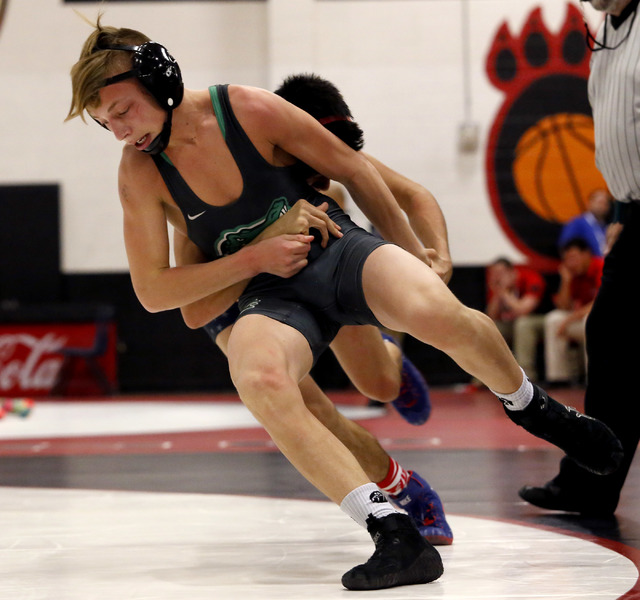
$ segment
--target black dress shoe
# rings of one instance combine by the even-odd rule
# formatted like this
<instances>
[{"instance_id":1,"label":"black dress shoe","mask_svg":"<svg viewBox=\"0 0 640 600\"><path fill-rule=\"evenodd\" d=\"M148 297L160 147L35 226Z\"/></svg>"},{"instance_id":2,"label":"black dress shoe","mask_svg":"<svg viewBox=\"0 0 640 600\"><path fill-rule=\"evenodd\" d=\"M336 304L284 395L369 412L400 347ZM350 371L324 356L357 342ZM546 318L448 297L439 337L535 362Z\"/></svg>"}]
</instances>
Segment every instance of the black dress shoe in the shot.
<instances>
[{"instance_id":1,"label":"black dress shoe","mask_svg":"<svg viewBox=\"0 0 640 600\"><path fill-rule=\"evenodd\" d=\"M541 487L524 486L517 492L521 498L532 505L549 510L579 513L584 516L609 517L613 515L617 506L618 499L606 499L596 496L593 490L585 492L581 492L575 488L569 493L552 481Z\"/></svg>"}]
</instances>

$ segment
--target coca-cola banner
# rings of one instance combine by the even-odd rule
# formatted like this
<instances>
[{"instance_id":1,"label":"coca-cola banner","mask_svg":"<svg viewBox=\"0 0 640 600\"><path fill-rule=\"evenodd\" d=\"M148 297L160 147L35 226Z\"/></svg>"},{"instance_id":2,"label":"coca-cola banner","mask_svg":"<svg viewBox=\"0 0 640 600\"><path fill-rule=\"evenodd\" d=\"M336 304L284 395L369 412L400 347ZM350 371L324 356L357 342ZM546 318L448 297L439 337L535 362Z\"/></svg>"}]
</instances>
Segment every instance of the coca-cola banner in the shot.
<instances>
[{"instance_id":1,"label":"coca-cola banner","mask_svg":"<svg viewBox=\"0 0 640 600\"><path fill-rule=\"evenodd\" d=\"M56 386L66 395L97 395L105 392L105 383L115 390L117 377L115 343L115 326L110 324L106 350L98 356L91 356L96 339L97 327L96 323L70 323L14 324L2 323L0 327L0 396L38 396L49 395ZM64 348L70 349L64 365L64 381L60 381L61 369L65 360Z\"/></svg>"}]
</instances>

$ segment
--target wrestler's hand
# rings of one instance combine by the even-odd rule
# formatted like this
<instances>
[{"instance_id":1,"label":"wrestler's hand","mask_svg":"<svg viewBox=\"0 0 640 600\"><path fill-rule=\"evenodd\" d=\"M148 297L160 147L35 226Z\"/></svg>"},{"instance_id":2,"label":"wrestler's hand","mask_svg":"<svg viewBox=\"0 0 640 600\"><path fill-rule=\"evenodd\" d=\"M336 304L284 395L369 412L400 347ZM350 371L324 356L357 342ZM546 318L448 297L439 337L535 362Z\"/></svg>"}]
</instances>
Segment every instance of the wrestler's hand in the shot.
<instances>
[{"instance_id":1,"label":"wrestler's hand","mask_svg":"<svg viewBox=\"0 0 640 600\"><path fill-rule=\"evenodd\" d=\"M292 277L308 264L307 256L314 236L298 234L284 234L261 241L253 247L255 251L258 272L268 273L285 278Z\"/></svg>"},{"instance_id":2,"label":"wrestler's hand","mask_svg":"<svg viewBox=\"0 0 640 600\"><path fill-rule=\"evenodd\" d=\"M425 261L445 283L449 282L452 276L452 262L450 258L447 258L441 255L434 249L428 248L425 252Z\"/></svg>"},{"instance_id":3,"label":"wrestler's hand","mask_svg":"<svg viewBox=\"0 0 640 600\"><path fill-rule=\"evenodd\" d=\"M284 234L309 234L310 229L316 229L320 232L322 240L321 247L326 247L330 234L337 238L342 236L340 228L326 213L329 205L326 201L317 207L303 199L299 199L291 209L268 227L260 234L259 239L263 239Z\"/></svg>"}]
</instances>

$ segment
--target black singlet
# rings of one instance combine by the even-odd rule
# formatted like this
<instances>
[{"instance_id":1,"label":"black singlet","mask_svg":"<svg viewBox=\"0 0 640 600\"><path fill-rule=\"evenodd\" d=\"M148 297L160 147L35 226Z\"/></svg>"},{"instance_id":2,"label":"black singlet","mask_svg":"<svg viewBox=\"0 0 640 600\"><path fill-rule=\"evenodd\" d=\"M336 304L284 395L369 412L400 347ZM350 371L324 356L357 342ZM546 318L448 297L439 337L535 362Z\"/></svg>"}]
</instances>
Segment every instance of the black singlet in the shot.
<instances>
[{"instance_id":1,"label":"black singlet","mask_svg":"<svg viewBox=\"0 0 640 600\"><path fill-rule=\"evenodd\" d=\"M225 140L242 176L243 190L239 198L227 205L220 207L209 205L196 196L164 153L153 158L172 196L185 218L189 238L212 260L235 252L257 236L261 231L287 211L298 199L304 198L316 206L326 201L330 206L328 214L341 228L343 238L331 237L327 249L322 249L318 232L308 257L309 265L294 277L287 279L268 274L261 274L252 279L239 301L240 317L249 314L263 314L298 329L308 340L315 360L326 347L343 324L379 324L365 303L361 282L362 268L367 257L377 247L385 243L356 225L333 200L316 191L297 175L297 167L276 167L268 163L255 148L237 120L230 105L227 85L210 87L213 107Z\"/></svg>"},{"instance_id":2,"label":"black singlet","mask_svg":"<svg viewBox=\"0 0 640 600\"><path fill-rule=\"evenodd\" d=\"M317 205L327 200L330 204L332 213L337 216L341 209L330 199L320 194L297 175L298 166L277 167L270 164L260 155L238 122L230 105L227 84L209 88L214 110L226 143L239 169L243 183L242 193L235 201L223 206L213 206L204 202L193 192L165 153L152 157L174 200L184 215L188 236L210 260L234 253L256 237L264 229L287 211L301 198Z\"/></svg>"}]
</instances>

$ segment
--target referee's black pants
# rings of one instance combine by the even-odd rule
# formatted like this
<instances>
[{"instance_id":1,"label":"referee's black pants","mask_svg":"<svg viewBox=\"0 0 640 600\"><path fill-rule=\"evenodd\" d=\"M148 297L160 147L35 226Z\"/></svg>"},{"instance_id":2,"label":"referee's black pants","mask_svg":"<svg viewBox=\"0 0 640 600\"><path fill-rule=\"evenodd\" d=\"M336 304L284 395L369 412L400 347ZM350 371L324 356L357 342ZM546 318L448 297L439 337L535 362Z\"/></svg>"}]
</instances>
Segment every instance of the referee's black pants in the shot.
<instances>
[{"instance_id":1,"label":"referee's black pants","mask_svg":"<svg viewBox=\"0 0 640 600\"><path fill-rule=\"evenodd\" d=\"M617 434L624 448L624 460L619 470L607 477L590 474L565 457L561 462L560 473L553 481L567 492L584 494L583 500L602 505L612 512L618 504L619 496L640 439L640 202L632 202L626 215L621 235L605 259L602 282L586 325L586 346L588 359L585 413L603 421Z\"/></svg>"}]
</instances>

